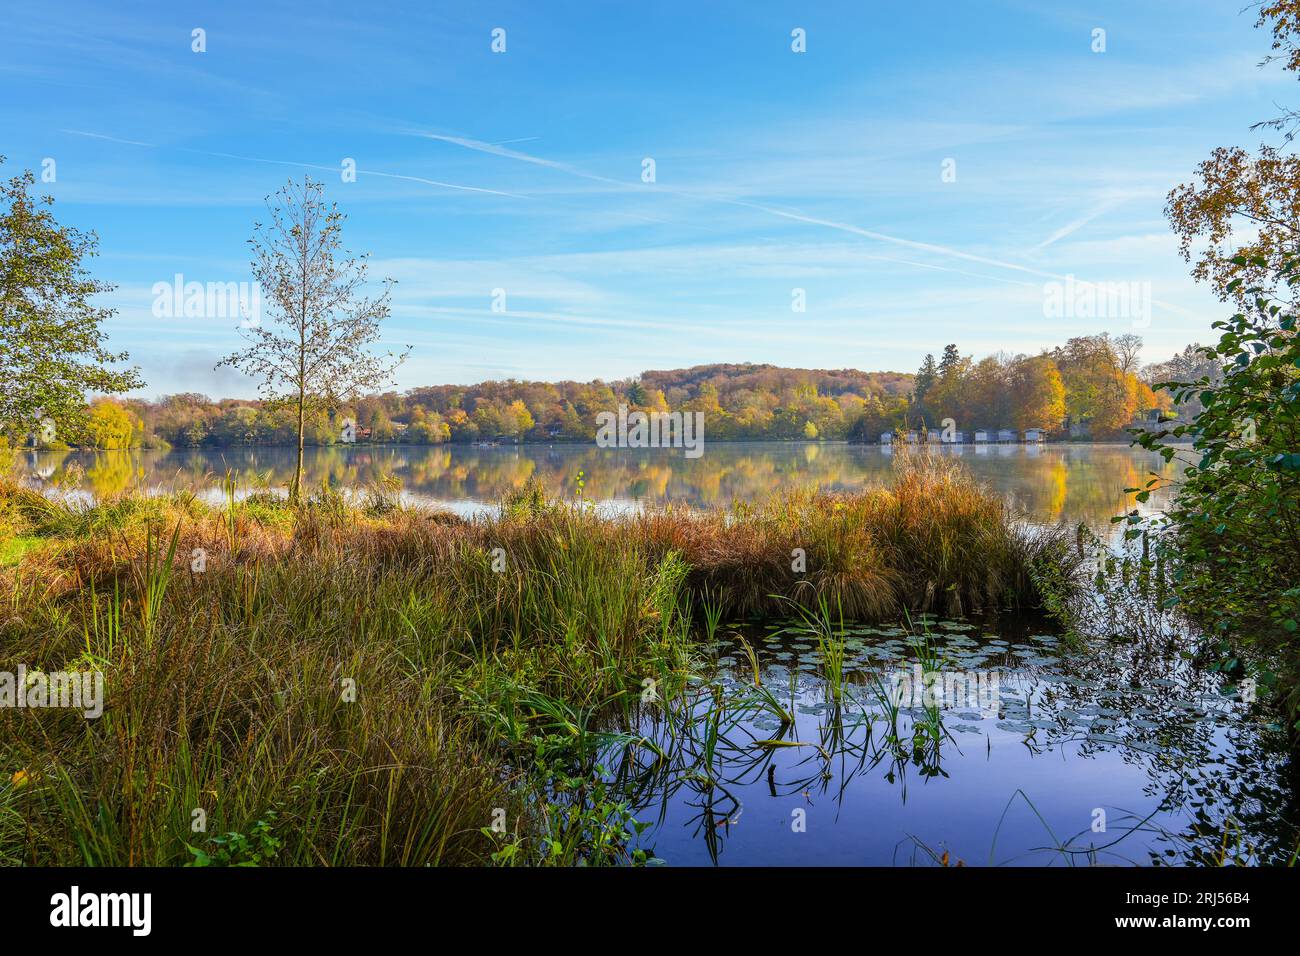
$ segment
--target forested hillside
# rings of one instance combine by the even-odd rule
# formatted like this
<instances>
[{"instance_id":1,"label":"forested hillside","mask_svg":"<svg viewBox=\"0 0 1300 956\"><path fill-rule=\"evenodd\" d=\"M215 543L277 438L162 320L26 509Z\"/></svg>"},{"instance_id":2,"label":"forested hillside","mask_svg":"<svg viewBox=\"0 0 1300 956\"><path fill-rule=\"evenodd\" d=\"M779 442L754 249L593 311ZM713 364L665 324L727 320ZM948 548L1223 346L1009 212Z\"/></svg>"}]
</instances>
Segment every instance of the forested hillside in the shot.
<instances>
[{"instance_id":1,"label":"forested hillside","mask_svg":"<svg viewBox=\"0 0 1300 956\"><path fill-rule=\"evenodd\" d=\"M929 354L917 373L801 369L751 364L714 364L674 370L650 370L631 380L578 382L492 381L474 385L435 385L365 397L349 406L310 416L306 439L310 445L339 442L341 421L355 419L358 440L375 442L592 441L598 413L623 406L650 411L704 411L708 440L877 440L881 432L906 427L937 427L949 417L961 428L1043 428L1056 437L1124 438L1126 426L1152 409L1169 405L1166 397L1157 398L1149 385L1164 378L1204 371L1191 347L1168 361L1140 368L1137 337L1101 335L1072 338L1060 347L1034 355L995 355L977 359L948 344L937 360ZM104 448L167 443L179 446L292 443L295 424L292 412L253 401L180 394L153 401L100 399L91 405L89 430L80 443Z\"/></svg>"}]
</instances>

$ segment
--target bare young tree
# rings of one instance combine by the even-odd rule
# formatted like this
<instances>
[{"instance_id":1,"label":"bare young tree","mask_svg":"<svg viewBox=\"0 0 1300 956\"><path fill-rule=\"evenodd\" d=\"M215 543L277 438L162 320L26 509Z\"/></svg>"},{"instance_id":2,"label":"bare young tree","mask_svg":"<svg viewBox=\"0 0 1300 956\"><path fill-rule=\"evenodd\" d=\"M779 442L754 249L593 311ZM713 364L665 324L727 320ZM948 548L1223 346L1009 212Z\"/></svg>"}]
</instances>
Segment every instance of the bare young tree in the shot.
<instances>
[{"instance_id":1,"label":"bare young tree","mask_svg":"<svg viewBox=\"0 0 1300 956\"><path fill-rule=\"evenodd\" d=\"M287 405L296 411L297 450L296 467L289 493L292 502L300 499L303 471L305 429L308 413L353 400L363 391L374 391L391 384L392 373L410 352L377 354L371 347L380 339L380 322L390 315L391 279L384 280L382 293L370 298L365 293L368 254L356 258L342 248L341 229L346 217L324 199L322 184L305 177L301 183L291 181L267 201L271 221L254 225L252 270L268 312L264 321L255 317L240 330L249 346L219 362L258 380L261 395L272 404Z\"/></svg>"},{"instance_id":2,"label":"bare young tree","mask_svg":"<svg viewBox=\"0 0 1300 956\"><path fill-rule=\"evenodd\" d=\"M1117 364L1121 372L1136 374L1140 367L1140 358L1144 340L1136 334L1129 333L1118 336L1112 342L1116 357Z\"/></svg>"}]
</instances>

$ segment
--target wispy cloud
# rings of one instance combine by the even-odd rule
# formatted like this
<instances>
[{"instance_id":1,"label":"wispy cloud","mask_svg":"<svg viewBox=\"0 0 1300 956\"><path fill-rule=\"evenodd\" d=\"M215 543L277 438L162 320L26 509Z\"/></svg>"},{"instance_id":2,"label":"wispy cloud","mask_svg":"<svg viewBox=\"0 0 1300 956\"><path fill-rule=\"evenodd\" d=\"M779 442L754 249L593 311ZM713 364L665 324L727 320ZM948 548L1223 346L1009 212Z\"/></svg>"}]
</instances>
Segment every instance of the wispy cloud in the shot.
<instances>
[{"instance_id":1,"label":"wispy cloud","mask_svg":"<svg viewBox=\"0 0 1300 956\"><path fill-rule=\"evenodd\" d=\"M1069 279L1081 284L1094 284L1089 280L997 258L968 252L946 245L909 239L835 220L756 202L674 187L656 186L658 190L680 196L759 211L767 215L835 230L874 241L896 245L946 258L952 258L1049 280L1062 281ZM581 178L634 189L646 188L640 184L627 182L588 172L571 164L548 159L467 138L427 132L415 132L418 136L451 144L467 149L551 169ZM1160 300L1153 300L1153 304L1172 311L1182 311L1179 307ZM982 276L995 281L1003 281L990 276Z\"/></svg>"}]
</instances>

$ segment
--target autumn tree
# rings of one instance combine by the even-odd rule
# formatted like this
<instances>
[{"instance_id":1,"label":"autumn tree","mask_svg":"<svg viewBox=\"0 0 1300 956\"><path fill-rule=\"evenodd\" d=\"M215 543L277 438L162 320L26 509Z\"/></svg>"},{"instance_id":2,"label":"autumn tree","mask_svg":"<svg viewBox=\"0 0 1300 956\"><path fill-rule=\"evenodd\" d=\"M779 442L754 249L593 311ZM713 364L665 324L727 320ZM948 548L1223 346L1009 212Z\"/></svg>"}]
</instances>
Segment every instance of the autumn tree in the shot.
<instances>
[{"instance_id":1,"label":"autumn tree","mask_svg":"<svg viewBox=\"0 0 1300 956\"><path fill-rule=\"evenodd\" d=\"M516 399L502 412L502 420L508 435L521 438L536 425L534 419L526 404L522 400Z\"/></svg>"},{"instance_id":2,"label":"autumn tree","mask_svg":"<svg viewBox=\"0 0 1300 956\"><path fill-rule=\"evenodd\" d=\"M1222 299L1244 304L1245 288L1264 284L1280 271L1284 257L1297 248L1300 237L1300 157L1282 153L1270 146L1262 146L1257 156L1240 147L1219 147L1199 165L1194 181L1174 188L1169 196L1165 212L1177 237L1182 258L1193 263L1192 274L1197 280L1208 282ZM1240 275L1247 281L1228 290L1232 279ZM1232 260L1241 255L1246 265L1238 265Z\"/></svg>"},{"instance_id":3,"label":"autumn tree","mask_svg":"<svg viewBox=\"0 0 1300 956\"><path fill-rule=\"evenodd\" d=\"M684 403L681 410L685 412L704 412L707 426L715 434L724 431L726 423L730 417L721 406L717 389L712 383L706 383L700 387L696 397Z\"/></svg>"},{"instance_id":4,"label":"autumn tree","mask_svg":"<svg viewBox=\"0 0 1300 956\"><path fill-rule=\"evenodd\" d=\"M936 431L942 419L947 417L956 418L963 416L966 380L972 364L971 358L961 356L955 343L944 347L937 371L937 378L927 391L923 408L926 415L926 425Z\"/></svg>"},{"instance_id":5,"label":"autumn tree","mask_svg":"<svg viewBox=\"0 0 1300 956\"><path fill-rule=\"evenodd\" d=\"M1266 144L1255 155L1240 147L1217 148L1198 168L1195 180L1170 192L1166 213L1197 279L1209 282L1217 295L1237 309L1230 318L1213 323L1222 333L1217 344L1177 356L1156 372L1164 379L1156 383L1192 421L1136 436L1136 442L1172 461L1180 452L1173 442L1191 439L1196 453L1183 472L1171 508L1148 523L1137 510L1125 516L1127 538L1155 539L1158 556L1174 568L1172 602L1211 639L1205 651L1218 650L1217 670L1250 673L1265 688L1278 690L1291 720L1293 748L1300 745L1300 587L1300 415L1300 341L1296 311L1300 282L1300 157ZM1263 0L1256 25L1271 27L1273 55L1287 72L1300 73L1300 0ZM1300 124L1300 112L1286 108L1281 115L1252 126L1282 132L1288 145ZM1148 502L1155 480L1135 495L1139 503Z\"/></svg>"},{"instance_id":6,"label":"autumn tree","mask_svg":"<svg viewBox=\"0 0 1300 956\"><path fill-rule=\"evenodd\" d=\"M919 411L924 408L927 395L935 383L938 377L938 368L932 353L927 353L920 367L913 380L913 387L911 397L912 402Z\"/></svg>"},{"instance_id":7,"label":"autumn tree","mask_svg":"<svg viewBox=\"0 0 1300 956\"><path fill-rule=\"evenodd\" d=\"M972 366L966 378L960 419L963 428L975 429L981 427L999 428L1008 425L1012 418L1012 399L1010 388L1011 361L997 356L988 356Z\"/></svg>"},{"instance_id":8,"label":"autumn tree","mask_svg":"<svg viewBox=\"0 0 1300 956\"><path fill-rule=\"evenodd\" d=\"M304 444L309 416L357 398L363 391L389 384L393 372L410 352L376 354L372 347L379 341L381 321L389 316L392 280L385 280L381 293L367 296L368 256L354 257L343 249L341 232L345 218L336 205L325 203L322 185L305 176L301 184L292 181L267 200L270 221L254 225L252 270L269 313L269 323L255 322L241 331L249 346L218 363L234 367L258 381L261 393L271 404L289 404L296 416L297 458L289 499L299 501L303 472Z\"/></svg>"},{"instance_id":9,"label":"autumn tree","mask_svg":"<svg viewBox=\"0 0 1300 956\"><path fill-rule=\"evenodd\" d=\"M1264 64L1282 60L1284 69L1293 72L1300 72L1300 2L1296 0L1263 0L1256 5L1261 9L1255 26L1269 25L1272 35L1271 53L1265 58ZM1291 142L1300 126L1300 111L1293 108L1285 108L1280 116L1255 123L1252 129L1267 128L1282 132L1287 143Z\"/></svg>"},{"instance_id":10,"label":"autumn tree","mask_svg":"<svg viewBox=\"0 0 1300 956\"><path fill-rule=\"evenodd\" d=\"M1268 286L1282 271L1282 266L1300 246L1300 157L1265 143L1255 154L1239 146L1219 147L1199 165L1194 180L1170 191L1165 212L1178 239L1182 257L1193 264L1192 275L1199 280L1209 282L1217 295L1240 306L1249 305L1247 289ZM1285 71L1300 72L1300 0L1278 0L1261 4L1257 25L1271 28L1273 54L1265 61L1280 60ZM1300 112L1289 108L1279 117L1255 123L1254 129L1271 128L1283 132L1288 144L1300 125ZM1290 295L1294 290L1285 285L1271 287L1276 296ZM1244 282L1233 285L1231 281L1239 276Z\"/></svg>"},{"instance_id":11,"label":"autumn tree","mask_svg":"<svg viewBox=\"0 0 1300 956\"><path fill-rule=\"evenodd\" d=\"M97 254L98 236L58 224L50 208L54 203L51 197L32 197L35 175L29 170L0 184L0 435L16 444L38 431L38 422L50 421L60 433L79 434L84 430L86 393L118 393L142 386L137 370L114 371L110 366L127 359L126 353L110 353L104 346L106 335L101 324L115 314L114 310L93 305L90 297L113 290L114 286L91 277L84 262Z\"/></svg>"},{"instance_id":12,"label":"autumn tree","mask_svg":"<svg viewBox=\"0 0 1300 956\"><path fill-rule=\"evenodd\" d=\"M1065 394L1065 411L1068 422L1087 426L1093 437L1120 437L1138 414L1156 405L1157 399L1133 371L1125 372L1123 365L1125 360L1108 334L1102 333L1097 335L1073 337L1050 354L1062 376Z\"/></svg>"},{"instance_id":13,"label":"autumn tree","mask_svg":"<svg viewBox=\"0 0 1300 956\"><path fill-rule=\"evenodd\" d=\"M101 449L125 449L130 447L134 428L130 414L122 405L109 399L102 398L93 402L87 415L85 427L91 446Z\"/></svg>"},{"instance_id":14,"label":"autumn tree","mask_svg":"<svg viewBox=\"0 0 1300 956\"><path fill-rule=\"evenodd\" d=\"M1050 357L1038 356L1019 360L1013 367L1010 374L1010 388L1017 398L1014 404L1013 423L1015 428L1022 430L1033 428L1052 430L1059 428L1065 416L1065 389L1060 372Z\"/></svg>"}]
</instances>

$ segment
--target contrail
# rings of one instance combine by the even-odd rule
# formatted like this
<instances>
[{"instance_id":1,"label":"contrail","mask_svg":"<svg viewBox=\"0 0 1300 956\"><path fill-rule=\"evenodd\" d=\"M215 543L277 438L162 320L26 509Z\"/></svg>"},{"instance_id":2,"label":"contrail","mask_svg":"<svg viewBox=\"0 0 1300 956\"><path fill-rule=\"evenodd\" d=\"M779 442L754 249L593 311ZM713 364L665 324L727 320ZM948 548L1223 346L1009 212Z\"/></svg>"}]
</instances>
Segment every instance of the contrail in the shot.
<instances>
[{"instance_id":1,"label":"contrail","mask_svg":"<svg viewBox=\"0 0 1300 956\"><path fill-rule=\"evenodd\" d=\"M357 174L377 177L410 181L448 189L493 195L524 200L530 197L507 192L480 187L469 186L414 176L357 168ZM173 147L180 151L220 158L333 172L339 172L339 167L247 156L185 147ZM167 149L156 144L128 140L88 131L65 129L66 133L128 145L158 149Z\"/></svg>"},{"instance_id":2,"label":"contrail","mask_svg":"<svg viewBox=\"0 0 1300 956\"><path fill-rule=\"evenodd\" d=\"M581 178L603 183L635 188L637 184L631 184L624 180L592 174L571 165L534 156L520 151L507 149L502 146L471 139L412 130L413 135L429 139L450 143L464 148L557 170Z\"/></svg>"},{"instance_id":3,"label":"contrail","mask_svg":"<svg viewBox=\"0 0 1300 956\"><path fill-rule=\"evenodd\" d=\"M1100 203L1095 210L1077 218L1056 230L1043 241L1035 246L1034 250L1041 250L1070 235L1090 222L1114 208L1116 204L1112 201Z\"/></svg>"},{"instance_id":4,"label":"contrail","mask_svg":"<svg viewBox=\"0 0 1300 956\"><path fill-rule=\"evenodd\" d=\"M501 196L510 198L525 199L529 197L481 187L467 186L408 175L382 172L357 168L358 175L365 175L416 182L446 188ZM183 148L186 151L221 158L227 158L244 161L288 166L339 173L339 167L238 155L220 152Z\"/></svg>"},{"instance_id":5,"label":"contrail","mask_svg":"<svg viewBox=\"0 0 1300 956\"><path fill-rule=\"evenodd\" d=\"M78 130L68 129L61 129L60 132L108 141L121 144L153 148L157 148L156 144L142 142L122 139L102 134Z\"/></svg>"}]
</instances>

